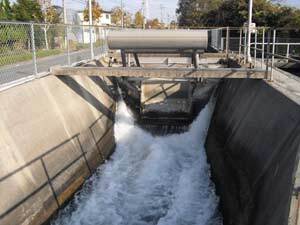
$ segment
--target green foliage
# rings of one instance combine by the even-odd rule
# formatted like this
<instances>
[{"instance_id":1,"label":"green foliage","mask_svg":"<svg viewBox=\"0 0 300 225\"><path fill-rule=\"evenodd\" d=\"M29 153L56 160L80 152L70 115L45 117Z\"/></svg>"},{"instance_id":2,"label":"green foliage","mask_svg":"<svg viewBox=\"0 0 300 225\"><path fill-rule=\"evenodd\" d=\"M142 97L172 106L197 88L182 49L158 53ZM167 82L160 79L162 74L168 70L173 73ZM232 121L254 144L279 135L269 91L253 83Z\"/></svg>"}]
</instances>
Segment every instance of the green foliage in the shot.
<instances>
[{"instance_id":1,"label":"green foliage","mask_svg":"<svg viewBox=\"0 0 300 225\"><path fill-rule=\"evenodd\" d=\"M98 20L101 16L102 12L102 9L98 2L97 2L94 0L92 0L92 20L94 21ZM89 21L89 4L88 1L86 7L83 12L84 18L85 21Z\"/></svg>"},{"instance_id":2,"label":"green foliage","mask_svg":"<svg viewBox=\"0 0 300 225\"><path fill-rule=\"evenodd\" d=\"M179 22L180 26L196 27L203 26L229 26L240 27L247 21L248 13L248 0L226 0L222 1L194 0L180 0L177 12L179 15ZM280 5L274 1L262 0L255 0L253 7L253 20L258 26L281 27L300 27L300 10L295 8Z\"/></svg>"},{"instance_id":3,"label":"green foliage","mask_svg":"<svg viewBox=\"0 0 300 225\"><path fill-rule=\"evenodd\" d=\"M42 11L40 6L37 0L17 0L16 4L15 2L12 8L14 15L15 20L22 21L42 22L44 21L44 19Z\"/></svg>"},{"instance_id":4,"label":"green foliage","mask_svg":"<svg viewBox=\"0 0 300 225\"><path fill-rule=\"evenodd\" d=\"M136 27L141 28L143 27L144 19L144 17L142 13L140 12L142 11L138 11L137 13L136 11L134 22Z\"/></svg>"},{"instance_id":5,"label":"green foliage","mask_svg":"<svg viewBox=\"0 0 300 225\"><path fill-rule=\"evenodd\" d=\"M43 17L44 15L44 21L45 23L56 24L61 22L60 20L60 16L55 7L52 6L45 10Z\"/></svg>"},{"instance_id":6,"label":"green foliage","mask_svg":"<svg viewBox=\"0 0 300 225\"><path fill-rule=\"evenodd\" d=\"M13 19L13 12L11 7L10 4L9 0L0 0L0 20L9 20Z\"/></svg>"}]
</instances>

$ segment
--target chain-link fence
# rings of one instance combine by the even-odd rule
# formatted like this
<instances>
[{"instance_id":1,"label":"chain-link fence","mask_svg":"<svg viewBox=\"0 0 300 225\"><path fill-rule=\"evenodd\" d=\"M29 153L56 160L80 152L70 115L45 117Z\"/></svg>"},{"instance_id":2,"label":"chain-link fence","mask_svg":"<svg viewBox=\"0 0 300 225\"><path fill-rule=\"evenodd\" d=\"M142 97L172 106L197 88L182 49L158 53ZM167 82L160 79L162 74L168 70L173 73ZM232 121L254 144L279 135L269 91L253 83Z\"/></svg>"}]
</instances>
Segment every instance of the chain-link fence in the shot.
<instances>
[{"instance_id":1,"label":"chain-link fence","mask_svg":"<svg viewBox=\"0 0 300 225\"><path fill-rule=\"evenodd\" d=\"M50 67L58 65L70 65L79 61L91 59L107 52L106 37L111 28L94 26L64 25L39 24L29 23L0 22L0 86L6 85L21 79L30 79L38 76L42 73L48 71Z\"/></svg>"},{"instance_id":2,"label":"chain-link fence","mask_svg":"<svg viewBox=\"0 0 300 225\"><path fill-rule=\"evenodd\" d=\"M71 65L79 61L91 59L107 52L108 50L106 37L110 29L119 29L115 28L92 26L66 25L36 24L32 23L0 22L0 88L21 79L31 79L40 76L43 72L47 72L50 67L58 65ZM262 66L266 64L267 56L273 53L272 62L276 59L281 59L283 55L285 60L294 59L300 59L300 45L299 30L291 29L287 30L283 29L279 29L276 31L266 28L257 28L251 35L251 56L254 57L255 61L260 60ZM247 29L241 28L207 28L209 31L209 49L220 52L235 53L240 59L245 60L247 51ZM271 31L271 37L267 36ZM269 45L269 53L267 51Z\"/></svg>"}]
</instances>

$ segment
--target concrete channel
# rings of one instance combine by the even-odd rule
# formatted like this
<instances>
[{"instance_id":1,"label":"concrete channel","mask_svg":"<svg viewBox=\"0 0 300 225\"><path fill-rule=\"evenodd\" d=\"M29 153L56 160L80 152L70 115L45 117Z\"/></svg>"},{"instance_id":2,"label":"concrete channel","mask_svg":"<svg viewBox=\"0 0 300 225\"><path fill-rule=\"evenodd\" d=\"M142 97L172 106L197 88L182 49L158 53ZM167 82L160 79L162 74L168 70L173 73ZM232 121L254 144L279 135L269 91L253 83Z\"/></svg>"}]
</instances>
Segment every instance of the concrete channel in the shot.
<instances>
[{"instance_id":1,"label":"concrete channel","mask_svg":"<svg viewBox=\"0 0 300 225\"><path fill-rule=\"evenodd\" d=\"M132 107L140 121L140 126L155 133L164 126L172 126L187 127L207 103L213 94L216 98L216 103L205 143L207 158L211 168L211 177L216 186L216 192L220 199L219 207L223 217L223 225L295 225L299 223L299 197L300 173L298 169L300 142L300 79L276 70L273 82L254 79L212 79L180 81L151 79L143 81L120 78L116 79L98 76L46 76L0 92L0 154L0 225L38 225L49 222L52 216L68 202L100 165L109 160L115 149L114 127L117 97L116 80L123 91L125 101ZM173 130L179 133L186 132L184 128Z\"/></svg>"}]
</instances>

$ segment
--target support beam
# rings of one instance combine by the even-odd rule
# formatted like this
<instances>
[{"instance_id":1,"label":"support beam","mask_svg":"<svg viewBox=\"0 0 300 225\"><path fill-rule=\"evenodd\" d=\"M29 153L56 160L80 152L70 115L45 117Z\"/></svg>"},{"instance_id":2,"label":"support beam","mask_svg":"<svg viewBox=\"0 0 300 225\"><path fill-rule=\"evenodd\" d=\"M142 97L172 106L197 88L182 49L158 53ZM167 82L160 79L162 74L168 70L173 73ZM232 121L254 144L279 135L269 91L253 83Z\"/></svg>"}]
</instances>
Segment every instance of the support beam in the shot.
<instances>
[{"instance_id":1,"label":"support beam","mask_svg":"<svg viewBox=\"0 0 300 225\"><path fill-rule=\"evenodd\" d=\"M58 76L64 75L71 76L98 76L121 77L129 77L162 78L169 78L167 79L176 78L241 78L262 79L266 79L266 71L264 70L241 68L224 68L204 69L182 68L152 68L116 67L51 67L51 74Z\"/></svg>"},{"instance_id":2,"label":"support beam","mask_svg":"<svg viewBox=\"0 0 300 225\"><path fill-rule=\"evenodd\" d=\"M134 57L137 67L141 67L138 55L137 53L133 53Z\"/></svg>"},{"instance_id":3,"label":"support beam","mask_svg":"<svg viewBox=\"0 0 300 225\"><path fill-rule=\"evenodd\" d=\"M192 60L193 58L192 62L193 61L194 68L197 69L199 65L199 60L198 62L199 57L197 52L195 50L192 55Z\"/></svg>"},{"instance_id":4,"label":"support beam","mask_svg":"<svg viewBox=\"0 0 300 225\"><path fill-rule=\"evenodd\" d=\"M121 55L122 63L123 67L126 67L127 66L126 53L124 50L121 50Z\"/></svg>"}]
</instances>

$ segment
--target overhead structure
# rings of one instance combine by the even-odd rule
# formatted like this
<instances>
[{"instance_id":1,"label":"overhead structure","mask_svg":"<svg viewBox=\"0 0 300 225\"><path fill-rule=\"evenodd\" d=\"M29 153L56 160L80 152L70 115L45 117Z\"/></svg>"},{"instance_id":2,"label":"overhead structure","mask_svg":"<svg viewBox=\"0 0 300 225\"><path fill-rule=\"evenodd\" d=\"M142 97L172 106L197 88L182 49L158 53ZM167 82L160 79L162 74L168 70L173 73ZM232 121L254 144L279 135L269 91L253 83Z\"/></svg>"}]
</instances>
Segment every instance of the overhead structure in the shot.
<instances>
[{"instance_id":1,"label":"overhead structure","mask_svg":"<svg viewBox=\"0 0 300 225\"><path fill-rule=\"evenodd\" d=\"M136 65L140 66L139 58L138 57L138 53L190 53L192 58L193 63L196 69L198 66L199 52L204 52L208 47L208 30L123 30L121 31L111 31L108 35L107 39L109 49L114 50L121 50L121 54L123 67L126 67L127 65L126 53L133 53Z\"/></svg>"},{"instance_id":2,"label":"overhead structure","mask_svg":"<svg viewBox=\"0 0 300 225\"><path fill-rule=\"evenodd\" d=\"M151 51L155 49L158 50L172 50L176 51L181 50L206 50L208 47L208 30L144 30L124 30L122 31L110 31L108 35L108 47L111 49L134 50L140 50Z\"/></svg>"}]
</instances>

